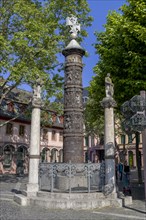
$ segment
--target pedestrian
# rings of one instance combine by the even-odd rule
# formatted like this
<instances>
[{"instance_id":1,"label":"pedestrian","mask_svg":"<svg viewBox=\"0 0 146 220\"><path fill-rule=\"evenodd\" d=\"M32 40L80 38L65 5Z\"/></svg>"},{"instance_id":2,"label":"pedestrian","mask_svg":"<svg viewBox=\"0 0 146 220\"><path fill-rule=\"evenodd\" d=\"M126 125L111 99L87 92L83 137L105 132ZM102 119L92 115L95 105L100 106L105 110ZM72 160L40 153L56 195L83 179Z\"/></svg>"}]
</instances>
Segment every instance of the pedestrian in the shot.
<instances>
[{"instance_id":1,"label":"pedestrian","mask_svg":"<svg viewBox=\"0 0 146 220\"><path fill-rule=\"evenodd\" d=\"M130 180L130 169L127 163L127 161L124 162L123 175L123 193L125 194L129 193L129 195L131 195Z\"/></svg>"},{"instance_id":2,"label":"pedestrian","mask_svg":"<svg viewBox=\"0 0 146 220\"><path fill-rule=\"evenodd\" d=\"M118 180L118 164L115 165L115 170L116 180Z\"/></svg>"},{"instance_id":3,"label":"pedestrian","mask_svg":"<svg viewBox=\"0 0 146 220\"><path fill-rule=\"evenodd\" d=\"M118 166L118 169L120 181L122 181L123 173L123 165L121 161Z\"/></svg>"}]
</instances>

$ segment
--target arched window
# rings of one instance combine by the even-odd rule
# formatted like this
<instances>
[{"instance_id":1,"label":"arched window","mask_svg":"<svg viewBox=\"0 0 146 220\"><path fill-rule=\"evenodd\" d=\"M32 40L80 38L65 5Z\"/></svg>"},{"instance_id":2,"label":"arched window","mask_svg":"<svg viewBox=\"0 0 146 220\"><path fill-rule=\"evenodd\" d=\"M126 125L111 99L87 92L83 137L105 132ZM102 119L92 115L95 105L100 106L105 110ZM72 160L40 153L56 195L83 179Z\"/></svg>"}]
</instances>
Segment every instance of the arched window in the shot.
<instances>
[{"instance_id":1,"label":"arched window","mask_svg":"<svg viewBox=\"0 0 146 220\"><path fill-rule=\"evenodd\" d=\"M15 151L15 149L13 145L6 145L3 150L4 160L3 161L3 165L4 169L10 169L12 161L13 155Z\"/></svg>"},{"instance_id":2,"label":"arched window","mask_svg":"<svg viewBox=\"0 0 146 220\"><path fill-rule=\"evenodd\" d=\"M44 162L49 162L50 160L49 156L50 158L50 150L46 148L43 148L42 152L41 153L41 161Z\"/></svg>"},{"instance_id":3,"label":"arched window","mask_svg":"<svg viewBox=\"0 0 146 220\"><path fill-rule=\"evenodd\" d=\"M27 149L25 146L19 146L17 150L17 160L24 160L25 156L28 154Z\"/></svg>"},{"instance_id":4,"label":"arched window","mask_svg":"<svg viewBox=\"0 0 146 220\"><path fill-rule=\"evenodd\" d=\"M54 149L54 147L51 151L51 162L57 162L57 151L58 153L57 149Z\"/></svg>"}]
</instances>

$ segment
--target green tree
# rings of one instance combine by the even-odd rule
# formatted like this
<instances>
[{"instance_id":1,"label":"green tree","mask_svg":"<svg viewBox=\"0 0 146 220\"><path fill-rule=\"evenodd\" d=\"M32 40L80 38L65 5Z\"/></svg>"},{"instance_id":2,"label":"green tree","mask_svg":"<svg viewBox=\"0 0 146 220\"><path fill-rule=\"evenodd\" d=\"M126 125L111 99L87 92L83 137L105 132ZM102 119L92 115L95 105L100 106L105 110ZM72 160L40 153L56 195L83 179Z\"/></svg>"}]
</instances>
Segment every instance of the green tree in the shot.
<instances>
[{"instance_id":1,"label":"green tree","mask_svg":"<svg viewBox=\"0 0 146 220\"><path fill-rule=\"evenodd\" d=\"M107 73L111 73L111 77L114 84L114 97L118 105L118 110L122 103L131 98L135 95L140 93L140 90L146 90L146 75L145 71L146 67L146 0L127 0L127 4L125 4L120 8L120 12L112 11L108 13L106 25L104 25L105 31L96 34L96 42L95 46L96 52L99 56L99 60L94 68L95 75L92 80L90 85L89 92L92 104L89 106L93 121L96 120L97 124L99 119L103 114L100 106L100 102L105 95L105 88L104 83L105 77Z\"/></svg>"},{"instance_id":2,"label":"green tree","mask_svg":"<svg viewBox=\"0 0 146 220\"><path fill-rule=\"evenodd\" d=\"M55 95L60 95L60 91L62 88L62 77L57 73L62 67L58 60L58 55L68 42L69 44L69 31L65 24L65 18L73 14L78 18L79 22L82 26L82 30L79 37L80 42L87 36L86 27L91 25L92 18L89 15L90 10L86 0L44 0L45 1L37 0L13 0L9 1L5 0L1 0L0 3L0 52L0 75L6 79L4 83L1 83L1 101L6 95L6 94L16 86L21 85L21 83L29 83L35 81L37 74L41 77L44 82L43 93L44 97L50 98ZM6 87L8 82L11 87Z\"/></svg>"}]
</instances>

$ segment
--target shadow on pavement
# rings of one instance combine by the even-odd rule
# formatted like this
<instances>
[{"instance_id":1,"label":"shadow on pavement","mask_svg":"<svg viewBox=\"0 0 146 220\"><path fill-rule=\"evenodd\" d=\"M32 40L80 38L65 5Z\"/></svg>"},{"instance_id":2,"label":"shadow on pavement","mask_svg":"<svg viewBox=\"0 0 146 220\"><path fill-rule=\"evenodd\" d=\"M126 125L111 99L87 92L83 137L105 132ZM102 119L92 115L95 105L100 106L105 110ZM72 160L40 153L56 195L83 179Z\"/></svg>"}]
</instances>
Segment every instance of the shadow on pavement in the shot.
<instances>
[{"instance_id":1,"label":"shadow on pavement","mask_svg":"<svg viewBox=\"0 0 146 220\"><path fill-rule=\"evenodd\" d=\"M140 210L139 209L126 206L123 206L124 208L132 210L143 214L146 214L146 211Z\"/></svg>"},{"instance_id":2,"label":"shadow on pavement","mask_svg":"<svg viewBox=\"0 0 146 220\"><path fill-rule=\"evenodd\" d=\"M11 174L13 175L8 175L4 174L6 175L1 175L0 178L0 182L11 183L17 183L19 181L16 176L17 175Z\"/></svg>"}]
</instances>

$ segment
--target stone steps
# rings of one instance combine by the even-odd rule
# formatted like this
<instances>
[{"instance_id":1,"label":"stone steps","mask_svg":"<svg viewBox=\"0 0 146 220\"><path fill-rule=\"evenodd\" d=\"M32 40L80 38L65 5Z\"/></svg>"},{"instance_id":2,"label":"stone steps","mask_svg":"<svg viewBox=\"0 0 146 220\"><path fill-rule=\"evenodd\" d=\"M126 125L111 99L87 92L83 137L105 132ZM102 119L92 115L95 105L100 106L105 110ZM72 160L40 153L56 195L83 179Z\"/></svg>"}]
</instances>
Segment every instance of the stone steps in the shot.
<instances>
[{"instance_id":1,"label":"stone steps","mask_svg":"<svg viewBox=\"0 0 146 220\"><path fill-rule=\"evenodd\" d=\"M105 199L105 196L101 193L96 192L98 193L53 193L55 192L51 193L51 192L40 191L37 193L37 197L40 197L52 199L61 199L59 198L68 200L71 199L85 199L83 200L92 199L101 199L99 198Z\"/></svg>"},{"instance_id":2,"label":"stone steps","mask_svg":"<svg viewBox=\"0 0 146 220\"><path fill-rule=\"evenodd\" d=\"M0 192L0 200L13 200L14 197L14 193L10 192Z\"/></svg>"},{"instance_id":3,"label":"stone steps","mask_svg":"<svg viewBox=\"0 0 146 220\"><path fill-rule=\"evenodd\" d=\"M127 205L132 204L132 197L118 198L116 193L114 193L107 197L104 196L103 193L69 193L53 193L41 191L37 192L37 196L27 194L26 190L22 194L18 194L14 196L14 201L23 206L29 205L34 206L38 206L43 207L49 209L73 209L77 210L84 209L90 209L101 208L110 206L115 207L122 207L123 205Z\"/></svg>"},{"instance_id":4,"label":"stone steps","mask_svg":"<svg viewBox=\"0 0 146 220\"><path fill-rule=\"evenodd\" d=\"M36 197L32 197L34 198L30 198L29 203L34 206L40 206L49 209L74 209L78 210L83 209L88 209L101 208L106 206L110 206L110 202L109 200L99 199L90 199L86 200L82 199L67 199L67 200L64 198L56 199L48 198Z\"/></svg>"}]
</instances>

